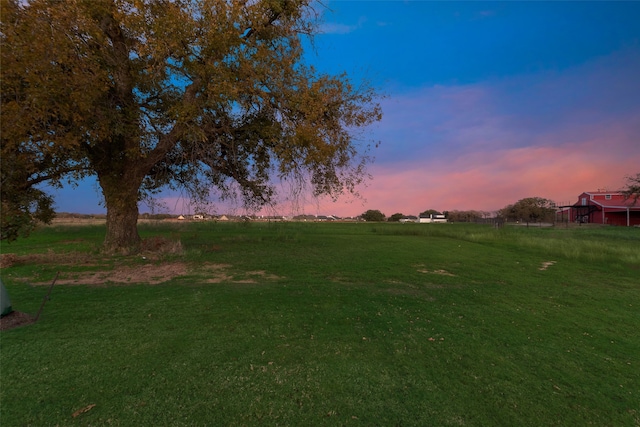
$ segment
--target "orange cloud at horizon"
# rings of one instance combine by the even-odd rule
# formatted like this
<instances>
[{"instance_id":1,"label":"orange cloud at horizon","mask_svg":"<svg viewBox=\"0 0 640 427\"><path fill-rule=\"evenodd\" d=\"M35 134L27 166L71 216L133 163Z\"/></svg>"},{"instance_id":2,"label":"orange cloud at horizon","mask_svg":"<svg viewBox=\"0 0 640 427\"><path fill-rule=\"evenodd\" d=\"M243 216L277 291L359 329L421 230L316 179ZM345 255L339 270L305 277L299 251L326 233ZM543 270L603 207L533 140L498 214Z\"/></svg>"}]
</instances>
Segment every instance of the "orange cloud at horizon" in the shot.
<instances>
[{"instance_id":1,"label":"orange cloud at horizon","mask_svg":"<svg viewBox=\"0 0 640 427\"><path fill-rule=\"evenodd\" d=\"M623 153L619 145L603 143L596 139L586 143L557 146L540 146L505 149L487 152L473 152L449 162L435 158L396 165L373 165L370 171L374 178L361 192L363 200L344 197L335 202L325 199L305 198L285 202L263 209L260 213L266 215L318 214L346 216L356 216L369 209L378 209L388 216L397 213L416 215L428 209L443 211L460 210L475 210L493 212L526 197L543 197L560 204L574 203L581 192L601 189L618 190L625 185L625 177L640 171L637 152ZM165 202L173 213L192 213L190 209L183 207L188 201L165 197ZM216 213L247 213L239 206L217 205Z\"/></svg>"},{"instance_id":2,"label":"orange cloud at horizon","mask_svg":"<svg viewBox=\"0 0 640 427\"><path fill-rule=\"evenodd\" d=\"M625 176L636 172L640 167L637 157L612 154L606 146L594 147L589 144L573 144L559 147L543 146L508 149L483 153L472 153L467 157L461 157L451 163L439 162L435 160L402 165L402 171L390 166L374 168L374 183L363 193L367 200L366 205L390 215L394 213L415 214L428 209L445 210L471 210L494 211L525 197L539 196L561 203L573 203L581 192L606 188L614 191L624 186Z\"/></svg>"}]
</instances>

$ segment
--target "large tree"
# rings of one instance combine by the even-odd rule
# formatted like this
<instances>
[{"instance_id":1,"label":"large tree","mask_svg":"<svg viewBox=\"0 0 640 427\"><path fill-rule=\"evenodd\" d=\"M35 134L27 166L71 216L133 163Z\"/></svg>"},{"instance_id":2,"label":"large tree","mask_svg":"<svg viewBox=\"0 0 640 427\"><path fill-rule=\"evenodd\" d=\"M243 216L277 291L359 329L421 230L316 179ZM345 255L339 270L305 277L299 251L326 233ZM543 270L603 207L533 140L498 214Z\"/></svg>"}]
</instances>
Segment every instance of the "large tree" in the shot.
<instances>
[{"instance_id":1,"label":"large tree","mask_svg":"<svg viewBox=\"0 0 640 427\"><path fill-rule=\"evenodd\" d=\"M92 175L97 177L107 209L107 230L104 244L107 251L134 251L140 240L137 230L138 202L164 188L183 188L195 199L205 199L214 187L222 198L240 194L247 205L257 207L269 202L275 195L274 181L283 179L312 187L315 194L338 195L345 191L352 193L365 176L368 145L361 146L358 130L382 118L375 92L365 84L354 85L345 75L332 76L320 73L303 61L303 38L314 35L318 23L312 0L2 0L0 37L2 42L2 237L14 218L31 218L40 206L46 220L51 199L36 186L46 181L55 186L72 183ZM24 214L5 218L5 211ZM32 190L31 197L16 197Z\"/></svg>"}]
</instances>

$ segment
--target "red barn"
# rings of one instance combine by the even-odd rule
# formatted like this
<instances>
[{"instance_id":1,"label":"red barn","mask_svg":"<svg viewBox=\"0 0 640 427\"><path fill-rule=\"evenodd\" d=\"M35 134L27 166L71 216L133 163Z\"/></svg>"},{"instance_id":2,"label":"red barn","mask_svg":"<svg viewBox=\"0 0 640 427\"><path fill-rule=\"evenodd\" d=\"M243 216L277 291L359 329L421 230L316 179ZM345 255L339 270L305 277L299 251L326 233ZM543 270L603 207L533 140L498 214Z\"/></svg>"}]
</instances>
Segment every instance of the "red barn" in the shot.
<instances>
[{"instance_id":1,"label":"red barn","mask_svg":"<svg viewBox=\"0 0 640 427\"><path fill-rule=\"evenodd\" d=\"M634 201L634 197L626 198L622 192L610 191L598 191L596 192L584 192L579 197L577 203L569 206L562 206L558 212L559 219L573 221L583 223L591 223L624 226L640 226L640 199Z\"/></svg>"}]
</instances>

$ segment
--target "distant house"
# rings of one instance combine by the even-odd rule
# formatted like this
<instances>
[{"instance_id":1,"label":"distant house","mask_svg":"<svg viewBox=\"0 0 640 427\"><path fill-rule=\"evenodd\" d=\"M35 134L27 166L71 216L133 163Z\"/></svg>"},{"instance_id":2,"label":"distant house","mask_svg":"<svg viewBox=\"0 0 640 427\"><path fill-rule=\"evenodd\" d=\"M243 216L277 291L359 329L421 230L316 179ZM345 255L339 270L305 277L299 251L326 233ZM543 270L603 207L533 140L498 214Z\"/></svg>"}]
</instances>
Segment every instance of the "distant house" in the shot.
<instances>
[{"instance_id":1,"label":"distant house","mask_svg":"<svg viewBox=\"0 0 640 427\"><path fill-rule=\"evenodd\" d=\"M257 219L261 221L278 222L287 220L288 219L284 216L280 215L276 215L266 216L262 215L257 218Z\"/></svg>"},{"instance_id":2,"label":"distant house","mask_svg":"<svg viewBox=\"0 0 640 427\"><path fill-rule=\"evenodd\" d=\"M419 223L445 223L448 221L445 215L439 214L431 214L425 215L421 214L418 220Z\"/></svg>"},{"instance_id":3,"label":"distant house","mask_svg":"<svg viewBox=\"0 0 640 427\"><path fill-rule=\"evenodd\" d=\"M622 192L616 191L598 191L594 192L585 192L579 195L577 202L572 205L560 206L557 213L557 219L561 221L568 221L582 223L590 223L623 226L640 226L640 199L636 202L633 197L627 198Z\"/></svg>"}]
</instances>

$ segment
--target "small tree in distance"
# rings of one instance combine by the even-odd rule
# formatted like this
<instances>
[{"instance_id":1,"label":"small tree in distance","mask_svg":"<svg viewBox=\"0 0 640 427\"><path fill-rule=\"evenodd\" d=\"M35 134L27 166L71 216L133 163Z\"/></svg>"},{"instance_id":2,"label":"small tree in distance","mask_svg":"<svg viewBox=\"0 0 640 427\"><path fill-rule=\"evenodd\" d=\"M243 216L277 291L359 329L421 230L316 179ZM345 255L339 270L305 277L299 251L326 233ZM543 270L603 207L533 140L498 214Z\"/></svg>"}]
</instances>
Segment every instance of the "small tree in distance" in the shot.
<instances>
[{"instance_id":1,"label":"small tree in distance","mask_svg":"<svg viewBox=\"0 0 640 427\"><path fill-rule=\"evenodd\" d=\"M438 211L433 209L430 209L420 213L420 216L425 217L427 217L431 215L441 215L441 212Z\"/></svg>"},{"instance_id":2,"label":"small tree in distance","mask_svg":"<svg viewBox=\"0 0 640 427\"><path fill-rule=\"evenodd\" d=\"M388 218L388 222L399 222L404 216L404 214L400 213L395 213Z\"/></svg>"},{"instance_id":3,"label":"small tree in distance","mask_svg":"<svg viewBox=\"0 0 640 427\"><path fill-rule=\"evenodd\" d=\"M627 182L626 183L626 188L622 191L626 199L632 199L634 204L636 204L640 198L640 173L636 173L635 176L631 175L626 177Z\"/></svg>"},{"instance_id":4,"label":"small tree in distance","mask_svg":"<svg viewBox=\"0 0 640 427\"><path fill-rule=\"evenodd\" d=\"M444 213L447 219L451 222L474 222L481 218L483 214L478 211L472 210L465 211L453 210L451 211L445 211Z\"/></svg>"},{"instance_id":5,"label":"small tree in distance","mask_svg":"<svg viewBox=\"0 0 640 427\"><path fill-rule=\"evenodd\" d=\"M552 222L555 218L556 209L554 203L550 200L539 197L532 197L522 199L513 204L505 207L499 211L499 216L500 216L508 220L528 222Z\"/></svg>"},{"instance_id":6,"label":"small tree in distance","mask_svg":"<svg viewBox=\"0 0 640 427\"><path fill-rule=\"evenodd\" d=\"M377 210L368 210L362 214L361 217L363 220L371 222L380 222L385 220L385 216L381 211Z\"/></svg>"}]
</instances>

